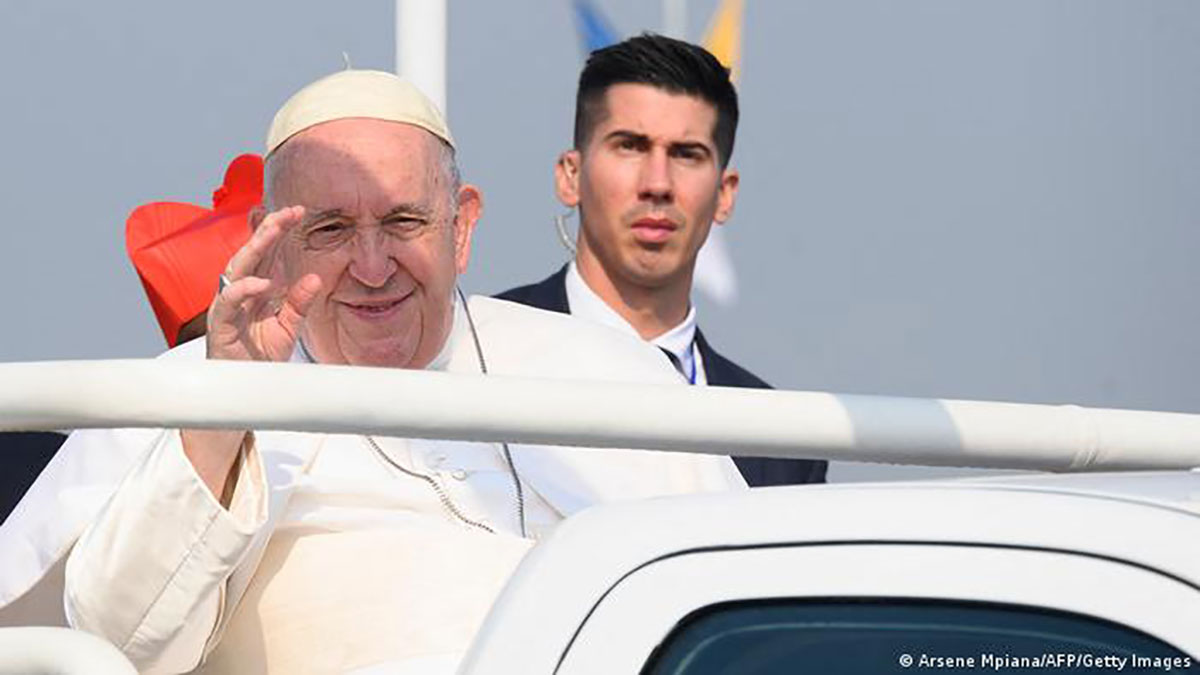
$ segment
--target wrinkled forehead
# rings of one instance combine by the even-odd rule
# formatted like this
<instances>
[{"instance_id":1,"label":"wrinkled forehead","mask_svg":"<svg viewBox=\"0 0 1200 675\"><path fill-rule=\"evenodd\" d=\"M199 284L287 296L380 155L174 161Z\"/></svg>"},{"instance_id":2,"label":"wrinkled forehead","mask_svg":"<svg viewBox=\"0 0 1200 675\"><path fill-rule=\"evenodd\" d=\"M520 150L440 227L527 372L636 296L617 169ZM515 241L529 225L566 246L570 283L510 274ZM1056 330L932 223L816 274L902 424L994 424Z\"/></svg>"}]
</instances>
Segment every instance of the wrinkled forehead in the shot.
<instances>
[{"instance_id":1,"label":"wrinkled forehead","mask_svg":"<svg viewBox=\"0 0 1200 675\"><path fill-rule=\"evenodd\" d=\"M409 124L371 119L352 118L322 123L295 135L271 154L266 163L265 187L267 203L273 208L297 204L309 207L329 207L331 202L344 202L351 198L359 201L435 199L437 190L446 188L439 179L443 151L437 138L427 131Z\"/></svg>"}]
</instances>

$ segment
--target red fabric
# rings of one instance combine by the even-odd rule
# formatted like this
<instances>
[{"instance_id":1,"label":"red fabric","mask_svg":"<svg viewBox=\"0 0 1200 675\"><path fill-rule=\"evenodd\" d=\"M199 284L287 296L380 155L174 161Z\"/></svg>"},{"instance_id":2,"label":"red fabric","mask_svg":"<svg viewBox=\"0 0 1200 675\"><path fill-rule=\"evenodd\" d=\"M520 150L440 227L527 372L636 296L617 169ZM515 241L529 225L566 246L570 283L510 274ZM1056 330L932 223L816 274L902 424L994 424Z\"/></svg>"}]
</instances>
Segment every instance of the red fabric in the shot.
<instances>
[{"instance_id":1,"label":"red fabric","mask_svg":"<svg viewBox=\"0 0 1200 675\"><path fill-rule=\"evenodd\" d=\"M213 194L213 210L186 203L158 202L142 205L133 210L126 222L126 245L128 254L139 275L167 343L175 347L180 327L208 309L216 291L218 278L230 258L249 238L248 213L262 200L263 162L260 156L247 154L235 158L226 170L224 182Z\"/></svg>"}]
</instances>

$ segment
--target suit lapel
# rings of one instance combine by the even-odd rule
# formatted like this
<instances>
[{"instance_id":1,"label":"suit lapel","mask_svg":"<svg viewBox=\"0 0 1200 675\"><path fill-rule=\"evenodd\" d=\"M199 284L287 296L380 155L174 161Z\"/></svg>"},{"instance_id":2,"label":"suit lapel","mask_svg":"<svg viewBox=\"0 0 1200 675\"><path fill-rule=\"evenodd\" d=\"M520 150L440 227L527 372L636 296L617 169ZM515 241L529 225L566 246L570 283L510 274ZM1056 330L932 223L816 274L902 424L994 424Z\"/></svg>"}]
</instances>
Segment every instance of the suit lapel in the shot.
<instances>
[{"instance_id":1,"label":"suit lapel","mask_svg":"<svg viewBox=\"0 0 1200 675\"><path fill-rule=\"evenodd\" d=\"M713 386L738 386L735 375L726 365L725 359L715 352L708 343L701 330L697 327L694 342L701 356L708 385Z\"/></svg>"},{"instance_id":2,"label":"suit lapel","mask_svg":"<svg viewBox=\"0 0 1200 675\"><path fill-rule=\"evenodd\" d=\"M562 313L569 314L570 308L566 290L565 282L567 270L566 264L555 273L549 277L540 285L545 295L545 309Z\"/></svg>"},{"instance_id":3,"label":"suit lapel","mask_svg":"<svg viewBox=\"0 0 1200 675\"><path fill-rule=\"evenodd\" d=\"M565 264L555 273L537 283L511 289L496 296L498 298L553 312L570 314L570 310L566 292L565 281L567 268Z\"/></svg>"}]
</instances>

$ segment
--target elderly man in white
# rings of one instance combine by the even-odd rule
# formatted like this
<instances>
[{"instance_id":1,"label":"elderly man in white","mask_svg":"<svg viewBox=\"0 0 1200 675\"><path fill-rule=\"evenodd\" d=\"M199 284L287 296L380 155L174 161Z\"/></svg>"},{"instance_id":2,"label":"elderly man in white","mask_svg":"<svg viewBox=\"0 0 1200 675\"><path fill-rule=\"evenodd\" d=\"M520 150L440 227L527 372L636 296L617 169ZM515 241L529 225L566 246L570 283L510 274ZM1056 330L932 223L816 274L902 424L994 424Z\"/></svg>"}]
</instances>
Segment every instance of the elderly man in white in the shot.
<instances>
[{"instance_id":1,"label":"elderly man in white","mask_svg":"<svg viewBox=\"0 0 1200 675\"><path fill-rule=\"evenodd\" d=\"M143 670L155 672L341 672L380 667L453 666L503 582L530 545L568 514L600 501L733 488L743 485L729 459L642 451L595 450L338 435L188 430L77 433L69 441L60 464L85 455L127 457L133 466L98 515L75 518L90 523L71 551L66 567L65 611L71 624L111 640ZM209 315L208 337L167 354L171 357L220 359L310 362L545 377L679 383L671 365L650 345L574 319L483 297L463 298L454 282L468 263L472 232L481 211L481 192L459 182L451 136L438 110L410 85L388 73L348 71L320 79L294 95L278 112L268 135L265 209L253 215L254 235L230 262Z\"/></svg>"}]
</instances>

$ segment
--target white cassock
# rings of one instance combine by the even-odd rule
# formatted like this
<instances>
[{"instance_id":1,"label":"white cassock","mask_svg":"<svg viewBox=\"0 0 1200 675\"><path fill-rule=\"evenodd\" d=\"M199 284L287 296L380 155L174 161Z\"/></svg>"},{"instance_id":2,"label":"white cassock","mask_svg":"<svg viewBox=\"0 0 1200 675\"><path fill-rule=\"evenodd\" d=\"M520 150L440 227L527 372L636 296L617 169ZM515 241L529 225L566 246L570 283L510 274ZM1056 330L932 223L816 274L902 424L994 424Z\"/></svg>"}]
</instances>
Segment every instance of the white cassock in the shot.
<instances>
[{"instance_id":1,"label":"white cassock","mask_svg":"<svg viewBox=\"0 0 1200 675\"><path fill-rule=\"evenodd\" d=\"M589 505L614 500L745 487L732 462L722 457L655 452L509 445L523 488L528 539L521 537L515 486L499 444L382 438L256 431L244 457L229 510L220 506L184 457L178 430L76 431L0 531L0 602L10 602L28 616L29 597L55 593L53 578L26 592L67 553L65 609L72 625L106 636L143 671L180 672L199 667L204 672L426 672L452 669L505 580L529 547L563 518ZM679 384L679 377L656 347L566 316L475 295L468 304L489 373L514 376ZM481 367L464 309L457 304L451 337L431 367L454 373L480 373ZM202 358L203 340L170 351L166 358Z\"/></svg>"}]
</instances>

